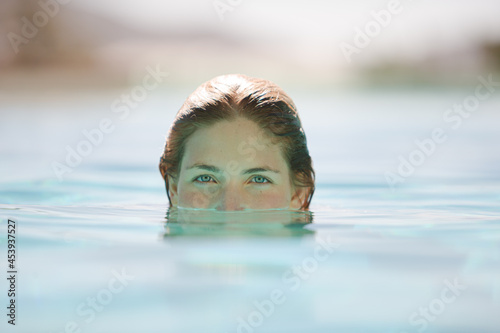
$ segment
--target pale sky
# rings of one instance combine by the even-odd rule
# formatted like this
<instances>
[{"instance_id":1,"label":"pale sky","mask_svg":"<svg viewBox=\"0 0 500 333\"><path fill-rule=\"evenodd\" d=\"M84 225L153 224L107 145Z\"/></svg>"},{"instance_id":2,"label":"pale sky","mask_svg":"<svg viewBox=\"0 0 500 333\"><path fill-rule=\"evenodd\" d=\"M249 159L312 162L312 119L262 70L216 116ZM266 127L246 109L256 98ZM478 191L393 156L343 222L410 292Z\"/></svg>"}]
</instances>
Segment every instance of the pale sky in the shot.
<instances>
[{"instance_id":1,"label":"pale sky","mask_svg":"<svg viewBox=\"0 0 500 333\"><path fill-rule=\"evenodd\" d=\"M340 42L353 43L356 27L363 29L372 19L371 12L387 8L390 1L368 0L346 1L310 1L296 0L280 1L258 0L220 0L224 3L239 3L224 14L224 20L221 21L214 7L215 0L177 0L173 1L157 0L87 0L72 2L76 6L91 9L121 20L145 30L194 30L218 32L237 36L249 41L256 40L301 45L297 49L297 56L314 54L327 58L331 61L345 62L339 46ZM430 49L462 48L483 40L500 41L500 0L400 0L400 13L391 15L391 22L370 42L370 57L394 55L413 58L421 57Z\"/></svg>"},{"instance_id":2,"label":"pale sky","mask_svg":"<svg viewBox=\"0 0 500 333\"><path fill-rule=\"evenodd\" d=\"M466 60L457 62L459 68L463 68L462 63L477 63L477 58L472 51L478 45L487 41L500 43L500 0L279 0L77 0L72 0L66 6L96 14L100 17L107 17L146 32L189 33L193 36L207 34L230 37L232 41L240 41L245 47L228 51L238 53L242 63L247 55L250 60L257 52L268 58L285 59L292 64L310 68L316 66L320 72L325 68L336 73L347 72L371 64L403 62L418 63L423 60L439 58L448 64L447 59L454 59L458 55ZM379 31L369 38L369 44L347 58L345 52L345 44L360 48L355 42L358 31L365 31L374 24L378 25ZM375 20L373 13L388 12L391 3L397 3L399 11L390 15L388 24L382 25ZM223 13L222 18L215 8L215 4L225 4L229 10ZM197 42L210 44L214 48L212 40L200 38ZM129 49L136 50L135 44L131 43ZM189 47L190 40L186 41L182 46ZM227 52L228 48L220 48L221 52ZM190 50L182 49L189 55ZM142 47L144 54L148 48Z\"/></svg>"}]
</instances>

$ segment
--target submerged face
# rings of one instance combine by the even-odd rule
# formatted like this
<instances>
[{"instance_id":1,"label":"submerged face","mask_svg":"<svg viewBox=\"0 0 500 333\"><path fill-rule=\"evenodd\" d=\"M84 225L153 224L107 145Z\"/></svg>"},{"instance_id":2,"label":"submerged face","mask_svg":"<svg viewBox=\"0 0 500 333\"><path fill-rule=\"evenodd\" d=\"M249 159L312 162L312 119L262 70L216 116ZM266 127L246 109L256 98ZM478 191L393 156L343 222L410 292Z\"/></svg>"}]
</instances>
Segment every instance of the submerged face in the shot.
<instances>
[{"instance_id":1,"label":"submerged face","mask_svg":"<svg viewBox=\"0 0 500 333\"><path fill-rule=\"evenodd\" d=\"M251 209L300 209L305 194L304 190L295 190L291 178L291 173L287 164L282 155L280 146L272 142L271 137L254 122L243 118L229 121L220 121L209 127L196 130L187 140L183 157L181 162L177 181L169 177L169 189L171 201L174 207L211 209L233 211Z\"/></svg>"}]
</instances>

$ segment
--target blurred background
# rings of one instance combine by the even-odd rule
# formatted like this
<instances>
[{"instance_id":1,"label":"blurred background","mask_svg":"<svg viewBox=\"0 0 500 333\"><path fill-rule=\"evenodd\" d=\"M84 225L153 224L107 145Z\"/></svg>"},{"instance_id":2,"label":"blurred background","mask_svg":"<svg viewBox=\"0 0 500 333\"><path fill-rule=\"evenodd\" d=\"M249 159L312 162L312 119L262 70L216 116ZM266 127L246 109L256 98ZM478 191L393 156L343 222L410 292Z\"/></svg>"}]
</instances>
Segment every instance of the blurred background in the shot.
<instances>
[{"instance_id":1,"label":"blurred background","mask_svg":"<svg viewBox=\"0 0 500 333\"><path fill-rule=\"evenodd\" d=\"M357 28L364 30L367 23L373 20L372 12L387 11L390 1L301 1L189 0L185 1L135 0L82 1L78 0L3 0L0 6L0 61L2 89L17 89L40 85L47 88L47 84L64 87L112 86L129 82L130 73L154 62L163 62L171 75L170 82L196 84L221 73L242 72L286 82L319 84L374 82L434 82L454 84L475 80L478 73L498 72L500 68L500 4L493 0L395 1L398 5L388 22L364 49L347 62L341 48L342 43L354 44ZM14 48L8 34L23 36L24 17L38 28L38 32ZM42 10L50 17L45 21L46 15L35 15Z\"/></svg>"},{"instance_id":2,"label":"blurred background","mask_svg":"<svg viewBox=\"0 0 500 333\"><path fill-rule=\"evenodd\" d=\"M19 183L8 185L11 180L41 181L58 186L54 162L63 164L70 148L75 150L85 137L81 131L97 128L103 117L111 118L114 129L79 165L64 175L64 179L100 182L126 167L144 174L134 173L133 181L149 185L156 200L165 200L157 165L167 130L183 101L199 84L220 74L240 73L272 80L285 89L297 103L320 182L370 182L385 185L387 172L396 172L400 155L407 157L416 147L414 142L430 136L434 127L444 127L449 140L412 175L412 179L449 176L496 179L500 160L498 152L499 95L497 90L456 130L443 122L444 112L475 91L479 74L500 82L500 2L492 0L394 1L328 1L198 0L176 1L154 0L3 0L0 4L0 146L4 200L11 202L27 198ZM150 69L160 69L168 75L160 85L131 107L124 120L112 105L139 85ZM97 170L110 172L93 178ZM67 194L54 201L66 202ZM402 186L409 186L412 182L406 180Z\"/></svg>"}]
</instances>

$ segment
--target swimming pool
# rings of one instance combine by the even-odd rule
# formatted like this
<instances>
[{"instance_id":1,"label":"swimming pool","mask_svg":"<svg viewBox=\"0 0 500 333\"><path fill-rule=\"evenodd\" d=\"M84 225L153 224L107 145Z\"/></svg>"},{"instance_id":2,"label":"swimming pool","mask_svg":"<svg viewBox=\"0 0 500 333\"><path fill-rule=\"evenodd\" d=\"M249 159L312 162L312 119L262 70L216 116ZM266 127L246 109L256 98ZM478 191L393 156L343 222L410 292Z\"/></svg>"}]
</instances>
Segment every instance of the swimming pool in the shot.
<instances>
[{"instance_id":1,"label":"swimming pool","mask_svg":"<svg viewBox=\"0 0 500 333\"><path fill-rule=\"evenodd\" d=\"M442 117L448 108L468 95L469 88L444 89L353 91L290 93L299 107L317 174L317 189L311 205L311 215L285 212L210 214L169 211L157 163L163 147L164 134L187 92L169 88L148 97L123 120L109 109L115 93L80 95L31 94L29 99L2 95L0 191L2 271L7 275L7 219L15 220L17 260L16 328L7 323L8 280L2 278L2 331L15 332L333 332L498 332L500 325L500 133L499 96L492 96L454 130ZM398 173L399 156L407 160L420 147L414 141L429 139L434 128L442 128L448 137L396 187L388 185L385 172ZM60 182L54 171L53 162L65 163L69 152L85 146L82 141L90 141L89 155L78 157ZM104 118L115 128L93 144L83 131L97 130Z\"/></svg>"}]
</instances>

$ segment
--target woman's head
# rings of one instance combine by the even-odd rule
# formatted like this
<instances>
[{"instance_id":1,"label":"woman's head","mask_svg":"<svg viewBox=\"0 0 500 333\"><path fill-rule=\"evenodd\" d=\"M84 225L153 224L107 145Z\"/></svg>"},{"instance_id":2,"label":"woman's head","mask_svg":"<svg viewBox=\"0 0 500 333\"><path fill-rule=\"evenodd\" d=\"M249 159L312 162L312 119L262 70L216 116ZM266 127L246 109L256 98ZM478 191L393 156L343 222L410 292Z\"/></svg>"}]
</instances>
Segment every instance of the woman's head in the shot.
<instances>
[{"instance_id":1,"label":"woman's head","mask_svg":"<svg viewBox=\"0 0 500 333\"><path fill-rule=\"evenodd\" d=\"M293 101L283 90L270 81L248 77L243 75L223 75L215 78L203 84L189 96L179 111L169 131L164 152L161 158L159 167L165 182L170 205L189 208L205 208L223 210L263 209L296 209L307 210L315 188L314 183L315 176L303 129Z\"/></svg>"}]
</instances>

